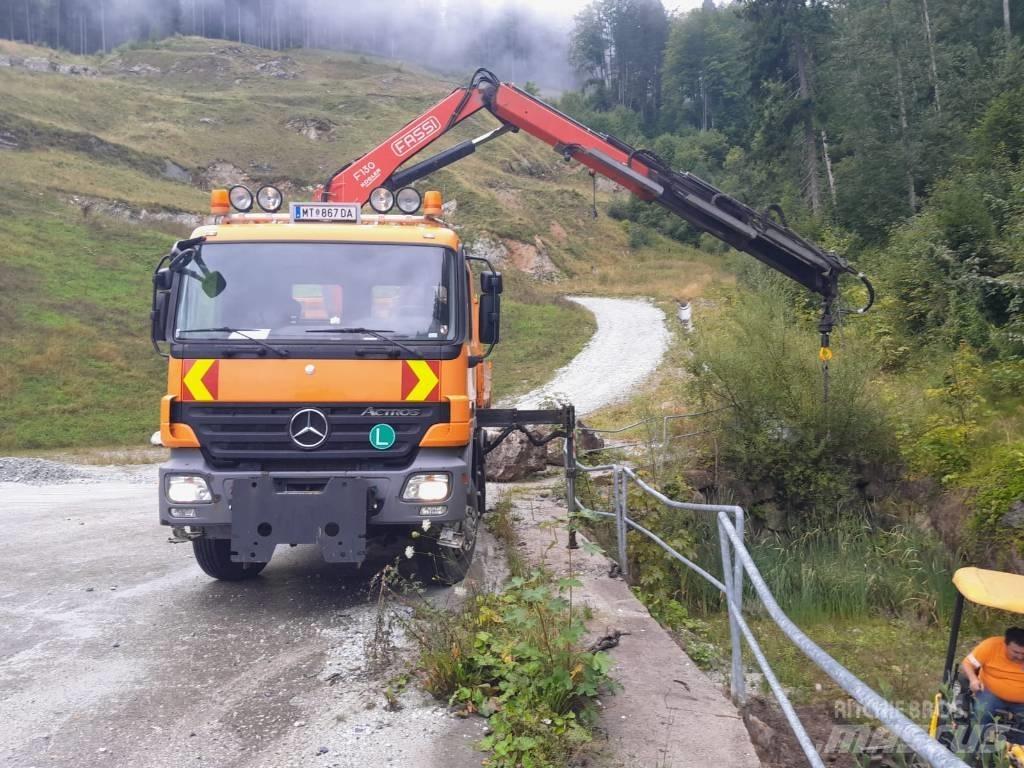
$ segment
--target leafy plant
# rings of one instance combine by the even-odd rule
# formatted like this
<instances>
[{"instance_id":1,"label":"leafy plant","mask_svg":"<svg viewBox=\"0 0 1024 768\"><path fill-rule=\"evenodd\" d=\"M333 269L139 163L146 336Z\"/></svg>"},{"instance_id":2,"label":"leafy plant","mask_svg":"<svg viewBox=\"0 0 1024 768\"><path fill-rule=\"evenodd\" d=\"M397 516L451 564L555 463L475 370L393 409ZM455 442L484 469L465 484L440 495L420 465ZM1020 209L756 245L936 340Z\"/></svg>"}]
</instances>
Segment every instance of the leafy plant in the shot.
<instances>
[{"instance_id":1,"label":"leafy plant","mask_svg":"<svg viewBox=\"0 0 1024 768\"><path fill-rule=\"evenodd\" d=\"M584 629L578 610L574 613L568 596L579 582L568 577L553 583L546 574L537 570L527 577L513 577L502 593L476 595L457 616L423 604L408 628L420 647L419 669L425 689L466 713L478 713L488 718L491 731L480 745L493 754L487 763L496 768L544 768L564 765L569 756L590 740L593 703L600 691L613 685L608 675L611 662L605 653L585 651L581 646Z\"/></svg>"}]
</instances>

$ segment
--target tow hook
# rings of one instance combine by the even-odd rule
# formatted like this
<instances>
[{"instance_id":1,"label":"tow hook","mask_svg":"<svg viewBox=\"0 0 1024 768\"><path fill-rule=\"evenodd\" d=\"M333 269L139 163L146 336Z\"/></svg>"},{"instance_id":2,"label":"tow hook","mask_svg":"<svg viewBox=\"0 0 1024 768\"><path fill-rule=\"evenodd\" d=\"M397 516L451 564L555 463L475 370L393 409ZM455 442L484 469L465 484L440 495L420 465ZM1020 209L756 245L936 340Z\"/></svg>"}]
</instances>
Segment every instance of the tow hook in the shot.
<instances>
[{"instance_id":1,"label":"tow hook","mask_svg":"<svg viewBox=\"0 0 1024 768\"><path fill-rule=\"evenodd\" d=\"M385 499L380 495L376 486L371 486L367 491L367 511L368 517L372 517L378 514L384 508Z\"/></svg>"},{"instance_id":2,"label":"tow hook","mask_svg":"<svg viewBox=\"0 0 1024 768\"><path fill-rule=\"evenodd\" d=\"M184 527L172 527L172 536L168 538L168 542L173 544L184 543L200 538L203 534L202 529L195 529Z\"/></svg>"},{"instance_id":3,"label":"tow hook","mask_svg":"<svg viewBox=\"0 0 1024 768\"><path fill-rule=\"evenodd\" d=\"M462 549L464 541L464 534L461 530L457 529L450 524L446 523L443 527L438 537L437 541L438 545L454 549Z\"/></svg>"}]
</instances>

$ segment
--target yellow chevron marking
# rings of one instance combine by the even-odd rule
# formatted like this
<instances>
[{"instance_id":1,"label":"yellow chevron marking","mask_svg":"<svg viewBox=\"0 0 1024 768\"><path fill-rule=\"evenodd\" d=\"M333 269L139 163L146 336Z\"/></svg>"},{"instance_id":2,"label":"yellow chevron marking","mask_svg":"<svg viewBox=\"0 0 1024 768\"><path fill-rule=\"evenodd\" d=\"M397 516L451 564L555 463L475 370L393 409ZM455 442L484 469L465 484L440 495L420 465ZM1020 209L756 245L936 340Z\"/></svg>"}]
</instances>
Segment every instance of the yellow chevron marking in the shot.
<instances>
[{"instance_id":1,"label":"yellow chevron marking","mask_svg":"<svg viewBox=\"0 0 1024 768\"><path fill-rule=\"evenodd\" d=\"M198 359L193 364L189 371L183 377L183 384L189 389L195 401L211 401L215 399L203 382L204 377L216 361L213 359Z\"/></svg>"},{"instance_id":2,"label":"yellow chevron marking","mask_svg":"<svg viewBox=\"0 0 1024 768\"><path fill-rule=\"evenodd\" d=\"M438 378L426 361L420 360L406 360L407 364L418 379L418 383L410 392L406 398L407 401L424 401L433 390L438 383Z\"/></svg>"}]
</instances>

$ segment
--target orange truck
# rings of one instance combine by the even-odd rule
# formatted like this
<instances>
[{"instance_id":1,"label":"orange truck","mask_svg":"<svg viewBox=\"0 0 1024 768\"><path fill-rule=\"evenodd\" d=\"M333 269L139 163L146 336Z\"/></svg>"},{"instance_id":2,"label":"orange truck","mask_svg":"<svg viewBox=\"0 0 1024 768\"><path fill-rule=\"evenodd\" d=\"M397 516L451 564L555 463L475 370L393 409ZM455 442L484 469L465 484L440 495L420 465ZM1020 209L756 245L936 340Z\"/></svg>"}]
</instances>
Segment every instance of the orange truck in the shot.
<instances>
[{"instance_id":1,"label":"orange truck","mask_svg":"<svg viewBox=\"0 0 1024 768\"><path fill-rule=\"evenodd\" d=\"M449 583L461 580L472 556L485 494L482 439L473 414L490 405L490 364L482 359L487 346L497 340L501 275L489 269L481 276L481 294L457 234L440 222L440 195L428 192L424 215L360 215L360 223L348 225L321 220L340 209L316 204L296 207L296 215L228 213L229 192L212 193L217 223L197 229L157 273L157 335L170 343L167 391L161 402L160 437L172 456L161 469L160 521L192 541L199 566L216 579L240 579L258 574L279 544L318 543L326 561L361 563L375 534L421 532L412 543L434 579ZM248 192L235 188L236 206L247 209Z\"/></svg>"},{"instance_id":2,"label":"orange truck","mask_svg":"<svg viewBox=\"0 0 1024 768\"><path fill-rule=\"evenodd\" d=\"M827 351L840 275L851 273L870 284L841 258L804 240L786 226L779 210L757 212L691 174L673 171L654 154L590 129L484 69L470 81L363 156L334 173L308 202L294 202L282 213L283 197L276 188L213 190L210 223L176 244L154 271L151 329L154 346L168 359L167 390L160 409L160 439L171 455L160 471L160 523L171 527L178 540L191 540L199 566L215 579L238 580L259 574L279 544L317 544L326 561L361 563L376 543L407 545L424 578L450 584L462 580L471 561L486 497L484 456L512 431L523 431L534 443L564 436L570 514L574 503L573 410L523 411L491 408L490 352L499 339L502 278L490 263L467 254L454 230L445 225L440 193L421 194L410 185L507 132L523 130L551 145L566 161L575 160L799 282L822 297L822 352ZM407 161L471 115L485 108L502 123L498 129L407 167ZM535 423L558 426L543 439L528 430Z\"/></svg>"}]
</instances>

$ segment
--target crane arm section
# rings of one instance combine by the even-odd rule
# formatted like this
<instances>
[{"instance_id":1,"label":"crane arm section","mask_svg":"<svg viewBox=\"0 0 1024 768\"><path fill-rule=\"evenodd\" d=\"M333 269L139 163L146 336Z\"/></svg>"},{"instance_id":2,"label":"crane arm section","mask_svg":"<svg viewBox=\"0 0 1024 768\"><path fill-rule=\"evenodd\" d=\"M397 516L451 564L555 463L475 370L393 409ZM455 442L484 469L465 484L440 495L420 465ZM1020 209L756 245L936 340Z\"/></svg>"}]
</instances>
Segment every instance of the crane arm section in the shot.
<instances>
[{"instance_id":1,"label":"crane arm section","mask_svg":"<svg viewBox=\"0 0 1024 768\"><path fill-rule=\"evenodd\" d=\"M400 166L464 120L484 108L482 92L475 88L460 88L453 91L439 103L406 125L368 153L343 167L331 176L320 192L321 202L352 202L365 204L373 190L385 184Z\"/></svg>"},{"instance_id":2,"label":"crane arm section","mask_svg":"<svg viewBox=\"0 0 1024 768\"><path fill-rule=\"evenodd\" d=\"M788 227L778 205L759 212L692 174L673 170L653 152L636 149L615 137L594 131L514 85L502 82L487 70L478 70L468 88L456 89L441 102L375 148L334 175L322 191L321 200L365 203L374 188L403 186L472 153L478 145L509 130L526 132L550 145L567 160L574 160L622 186L641 199L661 205L696 228L751 256L823 297L822 332L826 340L833 323L832 304L838 295L838 280L843 273L857 276L869 290L869 307L874 293L867 279L838 255L804 239ZM398 168L444 133L481 109L488 109L504 126L476 140L459 144L405 170Z\"/></svg>"}]
</instances>

